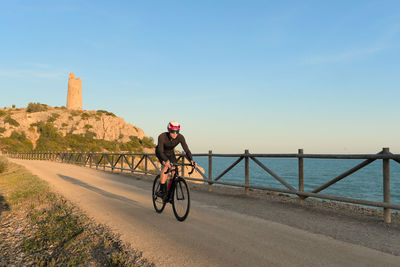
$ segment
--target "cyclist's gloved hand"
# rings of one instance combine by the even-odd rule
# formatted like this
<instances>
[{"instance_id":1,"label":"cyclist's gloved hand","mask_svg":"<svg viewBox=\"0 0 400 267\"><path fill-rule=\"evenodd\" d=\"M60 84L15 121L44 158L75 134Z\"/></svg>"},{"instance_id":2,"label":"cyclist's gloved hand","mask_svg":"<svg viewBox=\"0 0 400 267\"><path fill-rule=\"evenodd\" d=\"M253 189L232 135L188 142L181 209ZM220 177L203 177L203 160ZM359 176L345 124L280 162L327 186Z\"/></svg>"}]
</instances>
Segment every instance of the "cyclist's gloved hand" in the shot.
<instances>
[{"instance_id":1,"label":"cyclist's gloved hand","mask_svg":"<svg viewBox=\"0 0 400 267\"><path fill-rule=\"evenodd\" d=\"M170 169L171 167L170 161L168 160L166 161L163 162L163 163L166 167Z\"/></svg>"},{"instance_id":2,"label":"cyclist's gloved hand","mask_svg":"<svg viewBox=\"0 0 400 267\"><path fill-rule=\"evenodd\" d=\"M191 162L192 166L195 166L193 167L197 168L197 163L192 160Z\"/></svg>"}]
</instances>

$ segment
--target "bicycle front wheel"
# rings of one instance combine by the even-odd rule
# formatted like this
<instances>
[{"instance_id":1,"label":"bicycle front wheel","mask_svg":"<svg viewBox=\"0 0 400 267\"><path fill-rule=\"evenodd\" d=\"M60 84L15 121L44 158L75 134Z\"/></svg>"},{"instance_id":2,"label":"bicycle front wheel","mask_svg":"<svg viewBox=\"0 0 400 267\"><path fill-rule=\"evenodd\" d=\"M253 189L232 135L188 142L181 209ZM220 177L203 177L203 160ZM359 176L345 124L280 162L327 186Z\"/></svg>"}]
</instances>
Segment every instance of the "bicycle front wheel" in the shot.
<instances>
[{"instance_id":1,"label":"bicycle front wheel","mask_svg":"<svg viewBox=\"0 0 400 267\"><path fill-rule=\"evenodd\" d=\"M178 221L184 221L187 217L189 213L190 205L190 197L189 188L185 180L181 178L179 178L176 183L175 188L173 194L173 211L175 216Z\"/></svg>"},{"instance_id":2,"label":"bicycle front wheel","mask_svg":"<svg viewBox=\"0 0 400 267\"><path fill-rule=\"evenodd\" d=\"M158 175L154 180L153 184L152 193L153 206L157 213L161 213L164 209L166 204L162 199L155 194L160 190L160 175Z\"/></svg>"}]
</instances>

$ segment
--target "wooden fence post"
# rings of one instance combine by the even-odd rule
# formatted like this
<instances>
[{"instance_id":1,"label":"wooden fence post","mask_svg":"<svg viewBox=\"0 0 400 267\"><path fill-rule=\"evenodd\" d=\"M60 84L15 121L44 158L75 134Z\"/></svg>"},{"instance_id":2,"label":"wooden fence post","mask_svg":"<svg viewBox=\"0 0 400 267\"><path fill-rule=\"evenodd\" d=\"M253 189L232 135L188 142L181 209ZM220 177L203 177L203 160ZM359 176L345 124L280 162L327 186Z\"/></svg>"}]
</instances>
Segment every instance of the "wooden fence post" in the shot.
<instances>
[{"instance_id":1,"label":"wooden fence post","mask_svg":"<svg viewBox=\"0 0 400 267\"><path fill-rule=\"evenodd\" d=\"M212 171L213 167L212 160L212 150L209 150L208 163L208 179L211 180L213 179ZM212 183L209 183L209 192L212 192Z\"/></svg>"},{"instance_id":2,"label":"wooden fence post","mask_svg":"<svg viewBox=\"0 0 400 267\"><path fill-rule=\"evenodd\" d=\"M390 204L390 159L383 159L383 184L384 202ZM391 212L390 208L384 208L384 219L386 223L391 223ZM383 148L383 154L389 154L389 148Z\"/></svg>"},{"instance_id":3,"label":"wooden fence post","mask_svg":"<svg viewBox=\"0 0 400 267\"><path fill-rule=\"evenodd\" d=\"M245 185L249 186L249 151L247 148L245 151ZM249 188L247 187L245 187L245 194L248 195L249 193Z\"/></svg>"},{"instance_id":4,"label":"wooden fence post","mask_svg":"<svg viewBox=\"0 0 400 267\"><path fill-rule=\"evenodd\" d=\"M298 159L298 166L299 184L299 191L304 192L304 158L300 157ZM303 205L304 205L304 197L300 196L300 204ZM298 154L301 155L303 154L303 149L298 149Z\"/></svg>"},{"instance_id":5,"label":"wooden fence post","mask_svg":"<svg viewBox=\"0 0 400 267\"><path fill-rule=\"evenodd\" d=\"M131 169L131 173L135 172L134 171L133 169L134 167L134 155L132 155L131 166L132 166Z\"/></svg>"},{"instance_id":6,"label":"wooden fence post","mask_svg":"<svg viewBox=\"0 0 400 267\"><path fill-rule=\"evenodd\" d=\"M111 157L111 171L114 172L114 154L112 154Z\"/></svg>"},{"instance_id":7,"label":"wooden fence post","mask_svg":"<svg viewBox=\"0 0 400 267\"><path fill-rule=\"evenodd\" d=\"M120 157L121 163L120 161L121 172L123 172L123 168L124 162L123 164L125 156L126 155L122 155L122 153Z\"/></svg>"},{"instance_id":8,"label":"wooden fence post","mask_svg":"<svg viewBox=\"0 0 400 267\"><path fill-rule=\"evenodd\" d=\"M148 170L148 158L146 154L145 156L145 174L147 174Z\"/></svg>"}]
</instances>

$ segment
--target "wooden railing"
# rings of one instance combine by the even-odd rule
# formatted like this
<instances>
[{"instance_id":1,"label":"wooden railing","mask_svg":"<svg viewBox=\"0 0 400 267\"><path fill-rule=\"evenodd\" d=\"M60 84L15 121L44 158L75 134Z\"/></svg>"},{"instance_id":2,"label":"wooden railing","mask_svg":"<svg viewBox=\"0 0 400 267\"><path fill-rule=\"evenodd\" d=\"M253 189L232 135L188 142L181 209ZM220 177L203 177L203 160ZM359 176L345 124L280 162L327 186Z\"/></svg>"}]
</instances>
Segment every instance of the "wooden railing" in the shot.
<instances>
[{"instance_id":1,"label":"wooden railing","mask_svg":"<svg viewBox=\"0 0 400 267\"><path fill-rule=\"evenodd\" d=\"M384 219L386 223L391 223L391 209L400 210L400 205L391 203L390 196L390 159L400 164L400 155L390 153L388 148L383 148L382 151L376 154L304 154L302 149L299 149L297 154L252 154L247 150L242 154L214 154L210 150L208 154L194 154L195 157L208 157L208 176L198 169L197 170L203 179L185 177L184 168L182 168L182 176L189 180L200 181L208 184L210 192L214 184L243 187L245 194L249 194L249 188L292 194L299 197L300 203L304 203L304 199L310 197L350 203L384 208ZM9 157L30 160L50 160L76 164L93 168L106 170L147 174L157 174L161 171L155 162L155 154L135 153L89 153L67 152L2 152ZM383 190L383 201L379 202L338 196L320 194L321 191L327 188L377 160L382 160L383 164L382 176ZM308 192L304 191L304 159L312 159L360 159L365 161L360 163L322 185ZM298 188L296 188L274 172L259 160L261 158L298 158ZM286 188L278 188L254 185L250 185L250 171L249 164L250 160L254 162ZM245 165L244 172L244 183L235 183L220 180L224 176L238 164L244 160ZM213 158L222 157L237 158L236 161L214 178L213 177ZM181 163L185 164L185 155L181 154L177 157ZM150 163L153 167L152 169L148 168Z\"/></svg>"}]
</instances>

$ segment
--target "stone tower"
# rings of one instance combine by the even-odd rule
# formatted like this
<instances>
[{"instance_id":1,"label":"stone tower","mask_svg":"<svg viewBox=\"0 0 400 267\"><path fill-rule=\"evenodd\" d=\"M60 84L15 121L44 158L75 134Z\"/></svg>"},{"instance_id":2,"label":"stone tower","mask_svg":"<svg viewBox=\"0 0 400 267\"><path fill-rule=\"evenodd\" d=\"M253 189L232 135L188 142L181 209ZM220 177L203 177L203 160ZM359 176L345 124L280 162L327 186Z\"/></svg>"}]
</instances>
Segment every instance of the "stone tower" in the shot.
<instances>
[{"instance_id":1,"label":"stone tower","mask_svg":"<svg viewBox=\"0 0 400 267\"><path fill-rule=\"evenodd\" d=\"M67 109L72 110L81 110L83 109L82 104L82 89L81 80L80 78L76 79L74 74L70 72L69 76L68 85L67 107Z\"/></svg>"}]
</instances>

